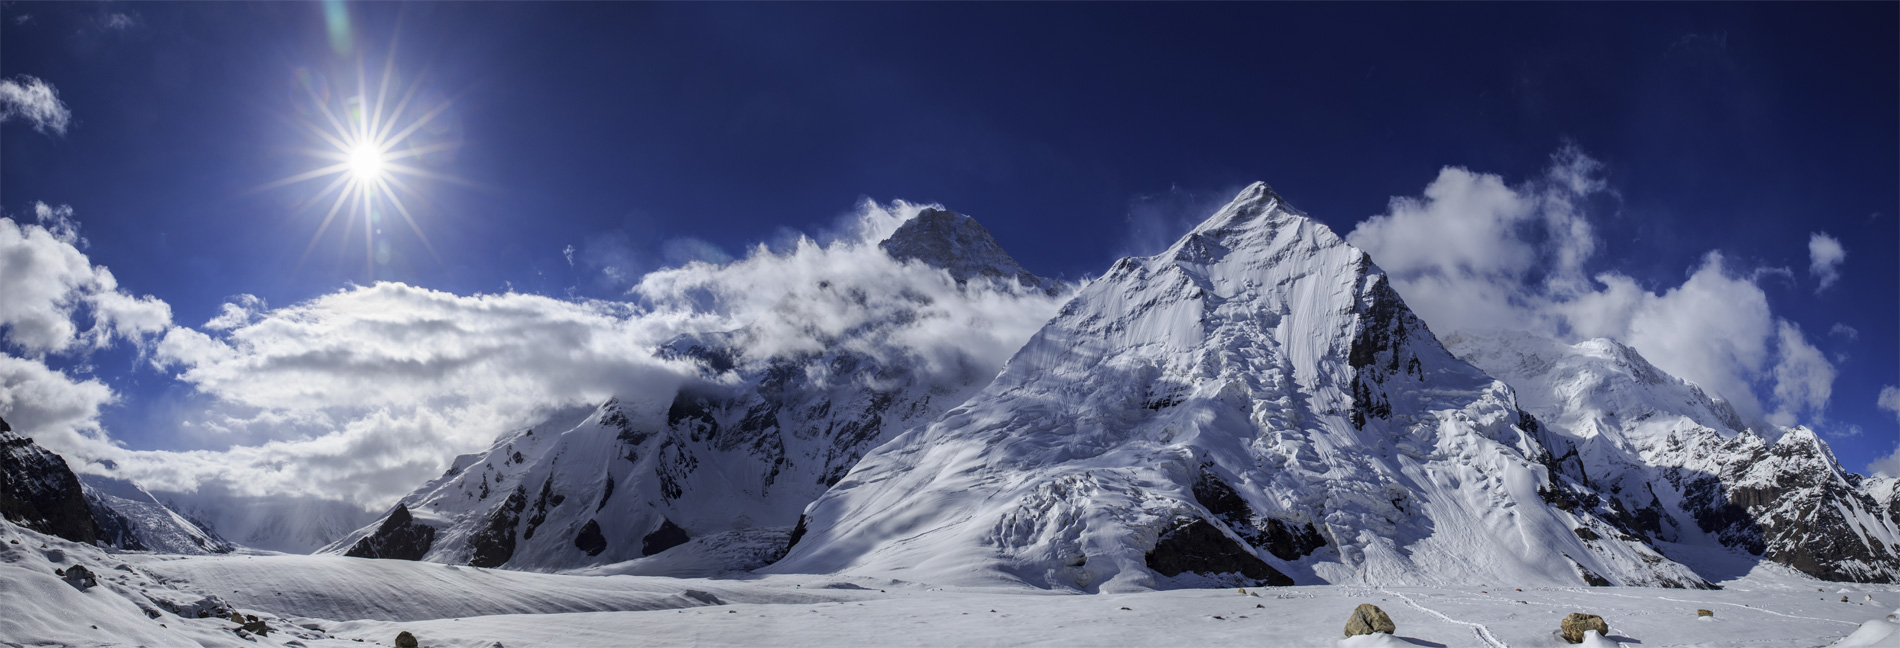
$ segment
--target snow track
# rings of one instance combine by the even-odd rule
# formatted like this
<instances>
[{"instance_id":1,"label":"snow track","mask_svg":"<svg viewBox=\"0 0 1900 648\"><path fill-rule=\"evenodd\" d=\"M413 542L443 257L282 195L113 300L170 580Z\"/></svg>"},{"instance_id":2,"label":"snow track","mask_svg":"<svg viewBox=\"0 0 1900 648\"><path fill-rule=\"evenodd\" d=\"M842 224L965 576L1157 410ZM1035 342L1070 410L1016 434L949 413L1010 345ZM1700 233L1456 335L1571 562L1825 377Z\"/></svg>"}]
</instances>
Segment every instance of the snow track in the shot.
<instances>
[{"instance_id":1,"label":"snow track","mask_svg":"<svg viewBox=\"0 0 1900 648\"><path fill-rule=\"evenodd\" d=\"M1487 626L1483 624L1455 619L1436 610L1424 606L1402 593L1389 589L1382 588L1378 591L1400 598L1412 607L1432 615L1446 622L1471 627L1480 640L1495 648L1508 648L1508 645L1495 637Z\"/></svg>"},{"instance_id":2,"label":"snow track","mask_svg":"<svg viewBox=\"0 0 1900 648\"><path fill-rule=\"evenodd\" d=\"M1723 602L1719 601L1696 601L1658 596L1654 599L1700 605L1704 604L1721 605L1770 614L1787 618L1828 622L1849 625L1858 625L1857 623L1835 619L1786 614L1750 605ZM1626 595L1604 592L1610 595L1625 598L1644 598Z\"/></svg>"}]
</instances>

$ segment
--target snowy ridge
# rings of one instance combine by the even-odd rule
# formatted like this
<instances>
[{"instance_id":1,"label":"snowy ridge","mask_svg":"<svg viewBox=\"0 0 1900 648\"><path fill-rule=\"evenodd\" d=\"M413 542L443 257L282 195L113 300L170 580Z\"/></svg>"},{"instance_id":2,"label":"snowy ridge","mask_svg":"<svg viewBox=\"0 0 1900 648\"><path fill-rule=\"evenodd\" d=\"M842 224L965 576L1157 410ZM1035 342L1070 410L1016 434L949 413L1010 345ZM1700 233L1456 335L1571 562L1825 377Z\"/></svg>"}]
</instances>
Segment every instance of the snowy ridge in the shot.
<instances>
[{"instance_id":1,"label":"snowy ridge","mask_svg":"<svg viewBox=\"0 0 1900 648\"><path fill-rule=\"evenodd\" d=\"M1587 486L1610 502L1614 520L1624 532L1676 545L1684 555L1728 550L1759 556L1822 579L1890 583L1900 577L1900 516L1891 479L1867 479L1844 471L1822 440L1805 426L1776 430L1771 440L1743 426L1731 408L1689 383L1656 369L1634 350L1606 338L1568 345L1530 333L1461 333L1447 337L1451 350L1517 388L1521 404L1545 424L1556 470Z\"/></svg>"},{"instance_id":2,"label":"snowy ridge","mask_svg":"<svg viewBox=\"0 0 1900 648\"><path fill-rule=\"evenodd\" d=\"M1102 591L1239 583L1361 583L1387 585L1498 582L1577 585L1593 582L1703 587L1703 579L1637 540L1620 538L1590 509L1561 510L1545 504L1542 493L1556 487L1543 461L1547 456L1507 387L1447 353L1402 302L1370 259L1324 226L1287 207L1264 183L1257 183L1161 255L1123 260L1081 292L1011 359L997 379L967 403L871 452L845 479L810 506L789 555L766 572L846 573L943 583L1025 582L1034 586Z\"/></svg>"},{"instance_id":3,"label":"snowy ridge","mask_svg":"<svg viewBox=\"0 0 1900 648\"><path fill-rule=\"evenodd\" d=\"M458 458L447 473L405 497L388 515L320 549L327 553L545 571L611 565L610 573L701 576L760 567L780 557L802 509L850 470L864 453L908 427L930 420L987 384L998 368L968 356L933 358L916 357L899 339L921 322L941 326L983 326L969 314L946 312L921 294L866 300L861 288L818 280L815 290L850 308L873 309L862 324L795 349L765 349L795 321L788 315L727 332L682 336L655 350L660 357L700 368L698 376L674 393L625 395L590 411L564 413L541 425L501 437L488 452ZM900 262L956 262L951 268L927 267L919 273L947 290L1022 295L1056 306L1047 291L1060 285L1025 273L971 218L940 210L925 210L884 240L883 253Z\"/></svg>"},{"instance_id":4,"label":"snowy ridge","mask_svg":"<svg viewBox=\"0 0 1900 648\"><path fill-rule=\"evenodd\" d=\"M96 509L104 509L115 515L100 515L103 535L110 539L107 543L113 547L174 554L228 553L234 549L231 544L169 508L148 492L130 481L94 475L81 475L80 479L89 500Z\"/></svg>"}]
</instances>

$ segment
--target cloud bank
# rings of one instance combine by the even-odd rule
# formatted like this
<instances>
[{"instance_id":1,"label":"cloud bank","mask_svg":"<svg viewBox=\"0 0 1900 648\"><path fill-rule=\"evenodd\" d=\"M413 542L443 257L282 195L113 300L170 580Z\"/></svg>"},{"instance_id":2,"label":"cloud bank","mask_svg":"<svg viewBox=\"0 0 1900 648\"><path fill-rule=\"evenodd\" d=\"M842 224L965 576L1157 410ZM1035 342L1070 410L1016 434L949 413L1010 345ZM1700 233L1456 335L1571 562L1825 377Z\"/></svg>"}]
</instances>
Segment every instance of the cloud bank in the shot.
<instances>
[{"instance_id":1,"label":"cloud bank","mask_svg":"<svg viewBox=\"0 0 1900 648\"><path fill-rule=\"evenodd\" d=\"M1712 250L1687 269L1687 279L1674 286L1651 287L1614 269L1590 274L1585 270L1599 245L1587 208L1615 196L1602 178L1603 165L1572 145L1555 152L1544 175L1512 186L1499 176L1447 166L1419 196L1392 198L1387 211L1363 221L1346 237L1388 271L1407 303L1436 331L1507 329L1534 331L1569 340L1609 337L1634 347L1658 367L1720 394L1756 425L1822 421L1836 371L1797 326L1775 315L1753 273L1737 271L1721 253Z\"/></svg>"},{"instance_id":2,"label":"cloud bank","mask_svg":"<svg viewBox=\"0 0 1900 648\"><path fill-rule=\"evenodd\" d=\"M12 79L0 79L0 123L17 118L31 123L37 132L64 135L71 119L70 109L59 100L55 87L31 75L19 75Z\"/></svg>"},{"instance_id":3,"label":"cloud bank","mask_svg":"<svg viewBox=\"0 0 1900 648\"><path fill-rule=\"evenodd\" d=\"M214 450L134 451L116 446L97 424L98 409L117 397L101 382L73 379L32 358L0 356L0 414L85 470L131 478L154 490L228 499L233 496L342 499L364 507L381 507L439 472L454 455L486 448L499 433L537 423L554 412L633 394L664 401L685 381L702 379L696 367L661 359L654 349L677 336L744 329L749 362L846 343L884 360L905 360L949 379L996 370L1065 300L1012 284L958 283L944 270L894 260L875 245L922 208L902 202L887 206L867 202L838 232L820 240L798 235L777 249L761 245L733 262L696 260L638 277L624 301L563 299L519 293L461 295L396 283L356 286L276 309L250 294L235 297L201 327L173 326L163 301L128 296L81 252L69 210L49 210L42 225L0 225L0 259L18 266L31 281L8 280L7 314L14 347L56 353L126 339L149 347L151 364L195 389L203 410L181 421L181 433ZM846 335L873 321L904 322L876 336ZM84 331L72 322L88 311L94 324Z\"/></svg>"}]
</instances>

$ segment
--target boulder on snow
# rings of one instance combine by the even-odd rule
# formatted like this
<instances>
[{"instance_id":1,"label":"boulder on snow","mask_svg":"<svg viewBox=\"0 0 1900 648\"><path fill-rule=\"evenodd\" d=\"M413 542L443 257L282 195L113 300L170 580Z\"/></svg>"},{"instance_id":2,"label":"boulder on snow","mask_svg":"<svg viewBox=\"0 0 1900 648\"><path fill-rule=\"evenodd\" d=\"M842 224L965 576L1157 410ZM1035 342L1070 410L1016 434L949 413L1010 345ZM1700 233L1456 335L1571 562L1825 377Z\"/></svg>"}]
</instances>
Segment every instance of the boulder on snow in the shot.
<instances>
[{"instance_id":1,"label":"boulder on snow","mask_svg":"<svg viewBox=\"0 0 1900 648\"><path fill-rule=\"evenodd\" d=\"M394 644L396 648L418 648L419 644L417 639L408 631L402 631L397 636Z\"/></svg>"},{"instance_id":2,"label":"boulder on snow","mask_svg":"<svg viewBox=\"0 0 1900 648\"><path fill-rule=\"evenodd\" d=\"M83 591L97 585L96 576L82 565L76 565L59 573L63 580L77 589Z\"/></svg>"},{"instance_id":3,"label":"boulder on snow","mask_svg":"<svg viewBox=\"0 0 1900 648\"><path fill-rule=\"evenodd\" d=\"M1345 636L1349 637L1376 633L1393 634L1396 629L1395 625L1384 611L1375 605L1367 603L1358 605L1351 614L1345 626Z\"/></svg>"},{"instance_id":4,"label":"boulder on snow","mask_svg":"<svg viewBox=\"0 0 1900 648\"><path fill-rule=\"evenodd\" d=\"M1707 609L1697 609L1696 612L1698 617L1713 617L1714 615L1712 611Z\"/></svg>"},{"instance_id":5,"label":"boulder on snow","mask_svg":"<svg viewBox=\"0 0 1900 648\"><path fill-rule=\"evenodd\" d=\"M1598 615L1582 613L1571 613L1561 621L1561 634L1565 641L1573 644L1583 642L1585 631L1594 630L1601 636L1608 636L1609 628L1606 622Z\"/></svg>"}]
</instances>

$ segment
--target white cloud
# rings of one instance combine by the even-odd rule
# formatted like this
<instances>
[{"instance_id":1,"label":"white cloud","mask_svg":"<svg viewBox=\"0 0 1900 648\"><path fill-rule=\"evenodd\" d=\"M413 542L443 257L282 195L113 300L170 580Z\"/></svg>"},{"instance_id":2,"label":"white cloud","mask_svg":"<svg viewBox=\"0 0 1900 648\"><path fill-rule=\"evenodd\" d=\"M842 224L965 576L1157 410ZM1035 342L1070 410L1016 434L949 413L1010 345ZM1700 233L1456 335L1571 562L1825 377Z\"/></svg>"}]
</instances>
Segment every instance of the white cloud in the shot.
<instances>
[{"instance_id":1,"label":"white cloud","mask_svg":"<svg viewBox=\"0 0 1900 648\"><path fill-rule=\"evenodd\" d=\"M98 422L99 410L117 399L110 388L96 379L79 381L38 361L0 353L0 414L15 430L32 436L57 452L78 451L93 454L112 448L106 444Z\"/></svg>"},{"instance_id":2,"label":"white cloud","mask_svg":"<svg viewBox=\"0 0 1900 648\"><path fill-rule=\"evenodd\" d=\"M1824 232L1813 232L1808 245L1811 260L1810 274L1818 279L1817 292L1827 288L1839 280L1839 268L1846 256L1845 250L1839 241Z\"/></svg>"},{"instance_id":3,"label":"white cloud","mask_svg":"<svg viewBox=\"0 0 1900 648\"><path fill-rule=\"evenodd\" d=\"M1801 420L1799 415L1805 413L1815 420L1821 420L1837 373L1819 349L1807 343L1799 327L1785 320L1778 320L1777 327L1779 358L1774 368L1774 395L1779 407L1768 419L1777 425L1790 426Z\"/></svg>"},{"instance_id":4,"label":"white cloud","mask_svg":"<svg viewBox=\"0 0 1900 648\"><path fill-rule=\"evenodd\" d=\"M1857 340L1858 336L1858 330L1843 323L1837 322L1830 327L1829 336L1839 337L1851 342Z\"/></svg>"},{"instance_id":5,"label":"white cloud","mask_svg":"<svg viewBox=\"0 0 1900 648\"><path fill-rule=\"evenodd\" d=\"M19 75L12 79L0 79L0 123L19 117L33 124L34 130L44 133L50 131L61 136L65 133L71 118L70 110L59 100L56 89L51 85L35 77L27 75Z\"/></svg>"},{"instance_id":6,"label":"white cloud","mask_svg":"<svg viewBox=\"0 0 1900 648\"><path fill-rule=\"evenodd\" d=\"M7 277L0 285L0 340L32 355L65 352L83 343L94 348L106 346L116 339L140 340L163 331L170 324L171 312L167 304L150 296L136 297L120 290L116 278L106 267L93 265L79 247L84 244L71 220L71 207L53 208L41 203L35 205L37 224L22 224L0 216L0 275ZM83 332L75 319L83 314L92 324Z\"/></svg>"},{"instance_id":7,"label":"white cloud","mask_svg":"<svg viewBox=\"0 0 1900 648\"><path fill-rule=\"evenodd\" d=\"M196 389L205 411L182 420L183 433L213 450L131 451L81 437L55 447L78 461L111 460L117 473L157 490L187 493L200 489L242 497L339 497L366 506L381 506L438 472L456 454L483 449L501 432L531 424L558 408L593 405L613 395L664 400L697 370L656 358L655 346L679 335L745 329L749 361L839 343L886 360L900 356L947 380L994 370L1056 311L1063 299L1007 284L959 285L942 270L892 259L874 245L920 209L902 202L886 208L867 202L845 230L825 243L799 236L779 250L759 245L744 258L723 264L700 260L640 277L628 301L573 301L513 293L461 295L394 283L350 288L286 307L270 308L255 296L240 295L201 328L170 327L154 348L153 362ZM909 322L877 337L846 335L872 320Z\"/></svg>"},{"instance_id":8,"label":"white cloud","mask_svg":"<svg viewBox=\"0 0 1900 648\"><path fill-rule=\"evenodd\" d=\"M1876 459L1869 464L1869 470L1876 474L1892 477L1900 477L1900 447L1896 447L1892 454ZM1879 408L1892 412L1896 416L1896 420L1900 422L1900 388L1893 386L1883 386L1877 398L1877 404Z\"/></svg>"},{"instance_id":9,"label":"white cloud","mask_svg":"<svg viewBox=\"0 0 1900 648\"><path fill-rule=\"evenodd\" d=\"M1609 337L1629 344L1662 369L1703 386L1729 400L1751 421L1771 416L1758 391L1770 397L1775 422L1791 422L1800 415L1821 416L1831 392L1834 369L1795 326L1774 316L1758 281L1774 273L1736 273L1720 253L1707 253L1680 285L1654 290L1614 270L1589 276L1584 271L1598 246L1585 206L1610 192L1600 164L1570 145L1553 155L1550 168L1539 178L1513 187L1498 176L1445 167L1419 198L1393 198L1386 213L1364 220L1347 237L1390 274L1407 303L1437 332L1497 329L1531 330L1566 339Z\"/></svg>"}]
</instances>

